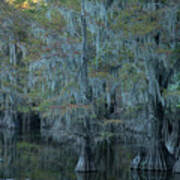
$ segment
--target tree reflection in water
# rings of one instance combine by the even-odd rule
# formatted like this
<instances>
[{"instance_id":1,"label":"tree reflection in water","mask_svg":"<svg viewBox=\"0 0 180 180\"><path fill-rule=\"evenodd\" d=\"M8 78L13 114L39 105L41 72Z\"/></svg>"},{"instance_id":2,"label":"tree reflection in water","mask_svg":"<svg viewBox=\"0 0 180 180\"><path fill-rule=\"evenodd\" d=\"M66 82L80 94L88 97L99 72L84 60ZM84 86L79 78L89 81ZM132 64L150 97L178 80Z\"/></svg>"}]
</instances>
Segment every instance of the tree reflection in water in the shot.
<instances>
[{"instance_id":1,"label":"tree reflection in water","mask_svg":"<svg viewBox=\"0 0 180 180\"><path fill-rule=\"evenodd\" d=\"M0 131L0 156L1 160L0 167L0 177L13 177L14 173L13 163L14 163L16 155L16 139L15 132L14 130L2 129Z\"/></svg>"},{"instance_id":2,"label":"tree reflection in water","mask_svg":"<svg viewBox=\"0 0 180 180\"><path fill-rule=\"evenodd\" d=\"M76 176L77 180L97 180L98 176L98 174L94 172L95 173L76 173Z\"/></svg>"},{"instance_id":3,"label":"tree reflection in water","mask_svg":"<svg viewBox=\"0 0 180 180\"><path fill-rule=\"evenodd\" d=\"M24 179L35 180L92 180L157 180L180 180L180 175L176 175L172 174L156 172L151 172L143 171L145 172L131 171L130 172L129 167L131 156L132 156L130 148L124 145L110 145L104 144L103 146L99 145L99 146L96 150L96 163L99 171L92 173L75 173L74 168L77 161L77 155L75 152L75 148L71 144L67 145L57 145L42 141L42 143L40 139L37 141L38 137L34 136L28 139L27 137L20 137L16 135L15 131L9 130L0 130L0 179L19 179L26 180ZM33 137L36 139L34 141ZM131 148L135 148L134 146Z\"/></svg>"},{"instance_id":4,"label":"tree reflection in water","mask_svg":"<svg viewBox=\"0 0 180 180\"><path fill-rule=\"evenodd\" d=\"M171 174L169 174L166 172L155 172L145 171L141 172L143 171L139 171L133 170L135 171L131 171L131 180L170 180Z\"/></svg>"}]
</instances>

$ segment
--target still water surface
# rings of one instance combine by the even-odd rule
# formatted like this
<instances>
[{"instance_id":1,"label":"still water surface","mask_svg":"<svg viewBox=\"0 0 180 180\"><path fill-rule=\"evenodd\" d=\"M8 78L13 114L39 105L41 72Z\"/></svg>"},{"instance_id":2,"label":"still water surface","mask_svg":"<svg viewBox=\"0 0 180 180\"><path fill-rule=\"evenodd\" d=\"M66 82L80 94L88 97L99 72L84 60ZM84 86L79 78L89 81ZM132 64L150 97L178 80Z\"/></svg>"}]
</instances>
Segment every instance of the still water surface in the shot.
<instances>
[{"instance_id":1,"label":"still water surface","mask_svg":"<svg viewBox=\"0 0 180 180\"><path fill-rule=\"evenodd\" d=\"M99 170L98 173L84 174L79 174L74 172L74 168L76 164L77 160L77 156L76 147L61 145L51 144L43 140L40 140L40 137L36 134L27 135L19 136L13 131L4 130L0 130L0 180L57 180L180 180L180 175L176 175L164 173L153 173L129 171L129 167L130 159L132 159L133 153L132 154L133 146L128 145L121 145L107 146L107 144L102 145L97 148L95 157L97 166Z\"/></svg>"}]
</instances>

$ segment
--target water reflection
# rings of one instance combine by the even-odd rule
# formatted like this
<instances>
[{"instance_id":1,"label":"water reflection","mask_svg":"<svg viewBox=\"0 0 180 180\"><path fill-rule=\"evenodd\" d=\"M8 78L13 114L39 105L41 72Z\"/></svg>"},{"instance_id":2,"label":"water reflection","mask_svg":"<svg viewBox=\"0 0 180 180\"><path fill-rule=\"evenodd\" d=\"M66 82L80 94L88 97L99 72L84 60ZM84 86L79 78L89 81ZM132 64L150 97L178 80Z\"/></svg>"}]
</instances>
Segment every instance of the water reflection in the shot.
<instances>
[{"instance_id":1,"label":"water reflection","mask_svg":"<svg viewBox=\"0 0 180 180\"><path fill-rule=\"evenodd\" d=\"M98 176L98 174L94 172L92 173L76 173L76 176L77 180L97 180Z\"/></svg>"},{"instance_id":2,"label":"water reflection","mask_svg":"<svg viewBox=\"0 0 180 180\"><path fill-rule=\"evenodd\" d=\"M173 176L172 174L172 179L175 180L180 180L180 174L174 174Z\"/></svg>"},{"instance_id":3,"label":"water reflection","mask_svg":"<svg viewBox=\"0 0 180 180\"><path fill-rule=\"evenodd\" d=\"M139 171L133 170L135 171L131 171L131 180L169 180L171 176L170 174L163 172L153 172L143 171Z\"/></svg>"},{"instance_id":4,"label":"water reflection","mask_svg":"<svg viewBox=\"0 0 180 180\"><path fill-rule=\"evenodd\" d=\"M14 173L14 169L13 164L15 160L16 154L16 139L15 132L14 130L10 130L2 129L0 132L0 177L13 177Z\"/></svg>"},{"instance_id":5,"label":"water reflection","mask_svg":"<svg viewBox=\"0 0 180 180\"><path fill-rule=\"evenodd\" d=\"M56 145L43 142L39 140L38 141L36 136L29 138L24 137L19 138L15 131L4 130L0 130L0 179L17 179L26 180L24 179L33 180L120 180L118 179L125 180L180 180L180 175L176 175L164 173L153 173L147 172L129 171L129 164L132 158L132 154L130 148L126 146L122 145L103 144L99 145L96 149L95 160L99 171L96 173L87 174L75 173L74 168L77 162L78 157L75 151L73 151L77 148L70 145Z\"/></svg>"}]
</instances>

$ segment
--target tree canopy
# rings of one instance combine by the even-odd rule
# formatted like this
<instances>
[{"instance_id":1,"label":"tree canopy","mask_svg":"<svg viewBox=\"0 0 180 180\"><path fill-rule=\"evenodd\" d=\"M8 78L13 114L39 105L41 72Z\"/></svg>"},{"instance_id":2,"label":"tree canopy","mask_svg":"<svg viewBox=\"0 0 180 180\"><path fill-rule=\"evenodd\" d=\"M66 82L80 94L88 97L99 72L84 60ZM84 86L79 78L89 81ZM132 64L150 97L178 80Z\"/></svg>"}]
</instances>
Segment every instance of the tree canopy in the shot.
<instances>
[{"instance_id":1,"label":"tree canopy","mask_svg":"<svg viewBox=\"0 0 180 180\"><path fill-rule=\"evenodd\" d=\"M157 109L163 112L163 118L170 109L174 111L180 107L180 76L179 72L180 64L180 8L177 0L95 0L25 0L3 0L0 6L0 110L3 124L7 122L16 123L18 118L23 115L26 119L32 112L40 117L42 127L58 127L70 134L78 134L82 136L88 132L93 136L100 133L99 137L108 138L113 134L104 132L109 125L128 123L132 125L139 123L148 128L148 122L157 117ZM138 121L138 117L143 112L147 112L146 120Z\"/></svg>"}]
</instances>

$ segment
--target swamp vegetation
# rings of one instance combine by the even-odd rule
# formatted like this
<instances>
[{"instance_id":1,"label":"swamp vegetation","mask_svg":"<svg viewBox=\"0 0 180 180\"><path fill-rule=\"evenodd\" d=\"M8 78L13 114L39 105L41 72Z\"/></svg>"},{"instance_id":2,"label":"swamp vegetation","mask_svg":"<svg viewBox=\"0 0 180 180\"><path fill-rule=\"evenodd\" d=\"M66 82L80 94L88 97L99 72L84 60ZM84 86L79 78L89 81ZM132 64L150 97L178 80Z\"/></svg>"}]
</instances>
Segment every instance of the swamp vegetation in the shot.
<instances>
[{"instance_id":1,"label":"swamp vegetation","mask_svg":"<svg viewBox=\"0 0 180 180\"><path fill-rule=\"evenodd\" d=\"M18 156L20 164L11 168L12 177L16 176L13 171L14 167L21 167L24 161L31 162L27 168L34 164L38 166L38 172L29 172L40 176L36 179L45 179L52 174L51 179L57 179L56 173L67 165L68 171L89 172L111 170L104 174L104 179L140 179L151 178L166 179L171 177L166 173L173 172L180 173L180 42L180 0L175 0L2 0L0 4L0 128L6 128L8 132L2 133L2 138L7 137L3 142L2 152L12 148L5 147L6 139L14 149L6 163L10 162ZM81 180L88 179L103 179L99 174L80 174L68 173L73 176L68 178ZM18 141L13 145L15 134L22 137L35 131L40 137L32 140L27 139L23 141ZM64 153L60 159L55 157L54 149L43 151L48 154L39 155L44 149L49 148L48 143L58 147L60 153ZM59 175L59 179L67 179L66 175ZM45 171L46 165L51 172ZM129 172L130 167L132 171L132 178ZM123 167L127 167L123 171L119 170ZM171 174L172 178L179 175ZM123 173L122 177L116 173ZM35 139L40 141L34 144ZM126 151L126 155L120 154ZM120 156L126 156L125 160ZM105 150L109 153L107 157ZM108 173L114 176L109 177ZM44 162L38 164L37 161ZM28 169L23 171L28 173ZM154 175L151 171L155 171Z\"/></svg>"}]
</instances>

